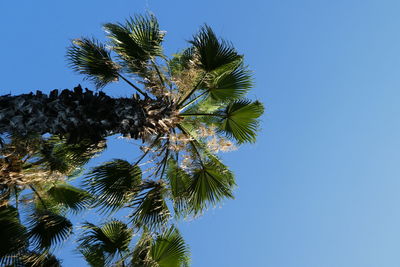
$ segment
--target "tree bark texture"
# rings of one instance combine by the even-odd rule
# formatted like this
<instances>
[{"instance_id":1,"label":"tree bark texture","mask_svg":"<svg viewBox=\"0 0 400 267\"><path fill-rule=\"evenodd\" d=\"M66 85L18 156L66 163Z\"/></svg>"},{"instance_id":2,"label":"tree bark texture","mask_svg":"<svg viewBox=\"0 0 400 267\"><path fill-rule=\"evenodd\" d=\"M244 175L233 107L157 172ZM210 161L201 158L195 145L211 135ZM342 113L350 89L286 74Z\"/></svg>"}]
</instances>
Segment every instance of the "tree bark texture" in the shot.
<instances>
[{"instance_id":1,"label":"tree bark texture","mask_svg":"<svg viewBox=\"0 0 400 267\"><path fill-rule=\"evenodd\" d=\"M53 90L48 95L41 92L13 96L9 95L0 96L0 134L15 133L22 135L33 133L59 135L66 137L69 141L74 142L85 139L90 139L95 142L103 139L107 136L119 133L134 138L140 138L144 128L152 128L157 133L157 126L153 122L171 116L171 110L169 106L152 99L140 99L136 97L128 98L113 98L102 92L95 93L87 89L83 91L80 85L71 90ZM153 117L149 122L149 114Z\"/></svg>"}]
</instances>

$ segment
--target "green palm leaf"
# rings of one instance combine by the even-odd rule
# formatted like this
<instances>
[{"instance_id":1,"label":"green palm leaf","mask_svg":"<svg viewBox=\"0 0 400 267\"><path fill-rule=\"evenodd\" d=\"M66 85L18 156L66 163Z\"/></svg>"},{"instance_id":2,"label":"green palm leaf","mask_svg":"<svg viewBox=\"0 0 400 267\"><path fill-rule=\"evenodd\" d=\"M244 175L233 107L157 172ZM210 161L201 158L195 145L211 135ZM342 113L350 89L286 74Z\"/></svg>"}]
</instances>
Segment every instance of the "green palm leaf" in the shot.
<instances>
[{"instance_id":1,"label":"green palm leaf","mask_svg":"<svg viewBox=\"0 0 400 267\"><path fill-rule=\"evenodd\" d=\"M106 265L106 260L101 245L94 245L92 246L89 245L85 246L79 246L78 250L83 256L88 264L92 267L105 267Z\"/></svg>"},{"instance_id":2,"label":"green palm leaf","mask_svg":"<svg viewBox=\"0 0 400 267\"><path fill-rule=\"evenodd\" d=\"M70 67L75 71L86 76L90 80L94 82L97 88L102 88L107 84L118 80L119 76L119 67L112 59L109 52L104 45L93 39L81 38L83 39L74 40L72 44L67 51L67 57Z\"/></svg>"},{"instance_id":3,"label":"green palm leaf","mask_svg":"<svg viewBox=\"0 0 400 267\"><path fill-rule=\"evenodd\" d=\"M230 138L234 138L238 143L251 142L255 142L259 124L258 118L263 114L264 108L262 104L258 101L253 102L246 100L239 100L229 104L222 113L222 119L218 126L220 131L226 134L226 136Z\"/></svg>"},{"instance_id":4,"label":"green palm leaf","mask_svg":"<svg viewBox=\"0 0 400 267\"><path fill-rule=\"evenodd\" d=\"M144 231L141 238L136 245L132 257L132 267L181 267L188 266L190 253L188 247L185 243L178 230L174 227L170 227L160 234L158 234L154 239L147 230Z\"/></svg>"},{"instance_id":5,"label":"green palm leaf","mask_svg":"<svg viewBox=\"0 0 400 267\"><path fill-rule=\"evenodd\" d=\"M198 34L194 36L192 41L189 42L194 46L196 55L195 55L198 59L199 63L198 66L207 72L210 72L225 65L236 61L242 58L242 56L238 54L232 45L223 40L218 39L215 34L209 26L205 25L200 30Z\"/></svg>"},{"instance_id":6,"label":"green palm leaf","mask_svg":"<svg viewBox=\"0 0 400 267\"><path fill-rule=\"evenodd\" d=\"M59 259L58 259L53 255L47 252L43 253L36 252L32 251L28 252L26 252L19 257L19 261L21 264L21 267L61 267L61 263Z\"/></svg>"},{"instance_id":7,"label":"green palm leaf","mask_svg":"<svg viewBox=\"0 0 400 267\"><path fill-rule=\"evenodd\" d=\"M37 211L31 216L30 223L30 227L29 236L32 243L35 247L39 250L47 249L54 245L58 244L68 238L72 232L72 223L66 218L60 215L50 211L45 210L43 211Z\"/></svg>"},{"instance_id":8,"label":"green palm leaf","mask_svg":"<svg viewBox=\"0 0 400 267\"><path fill-rule=\"evenodd\" d=\"M206 90L208 90L210 94L213 99L225 101L229 100L229 101L241 98L246 95L249 90L253 85L251 72L243 65L242 60L237 61L230 64L227 64L215 70L208 75L204 83Z\"/></svg>"},{"instance_id":9,"label":"green palm leaf","mask_svg":"<svg viewBox=\"0 0 400 267\"><path fill-rule=\"evenodd\" d=\"M189 263L189 258L190 254L188 246L185 243L182 237L177 229L172 227L157 237L151 248L150 253L151 258L156 262L157 262L159 267L178 267L187 266Z\"/></svg>"},{"instance_id":10,"label":"green palm leaf","mask_svg":"<svg viewBox=\"0 0 400 267\"><path fill-rule=\"evenodd\" d=\"M52 200L56 203L64 206L76 212L88 207L89 203L91 199L89 193L84 190L77 188L67 184L58 184L49 189L47 193Z\"/></svg>"},{"instance_id":11,"label":"green palm leaf","mask_svg":"<svg viewBox=\"0 0 400 267\"><path fill-rule=\"evenodd\" d=\"M84 184L90 193L96 197L95 206L105 210L114 211L121 208L131 200L138 191L141 180L141 169L136 165L132 165L127 161L119 159L112 160L114 161L104 163L104 164L94 168L86 178Z\"/></svg>"},{"instance_id":12,"label":"green palm leaf","mask_svg":"<svg viewBox=\"0 0 400 267\"><path fill-rule=\"evenodd\" d=\"M166 177L167 177L172 200L173 200L175 213L178 217L181 215L185 215L187 208L188 192L187 190L190 184L190 176L183 169L179 167L177 162L172 157L168 161L168 168Z\"/></svg>"},{"instance_id":13,"label":"green palm leaf","mask_svg":"<svg viewBox=\"0 0 400 267\"><path fill-rule=\"evenodd\" d=\"M78 250L85 255L94 266L98 266L102 262L110 263L113 259L115 255L128 251L133 232L126 224L118 220L112 220L99 227L90 223L85 223L83 227L85 229L85 233L77 240L80 244ZM88 252L87 247L92 250ZM99 259L95 260L96 255Z\"/></svg>"},{"instance_id":14,"label":"green palm leaf","mask_svg":"<svg viewBox=\"0 0 400 267\"><path fill-rule=\"evenodd\" d=\"M143 75L146 73L147 61L157 56L162 56L162 49L161 44L163 40L164 34L159 28L158 20L154 16L150 15L148 16L137 16L126 21L125 25L109 23L104 25L104 27L112 44L112 48L119 56L122 59L127 71Z\"/></svg>"},{"instance_id":15,"label":"green palm leaf","mask_svg":"<svg viewBox=\"0 0 400 267\"><path fill-rule=\"evenodd\" d=\"M0 264L10 264L12 261L14 256L20 253L28 245L27 240L26 229L20 222L18 212L14 207L10 206L2 206L0 209Z\"/></svg>"},{"instance_id":16,"label":"green palm leaf","mask_svg":"<svg viewBox=\"0 0 400 267\"><path fill-rule=\"evenodd\" d=\"M142 193L135 198L134 204L136 208L132 215L131 214L132 221L137 227L141 227L145 226L151 229L154 229L165 224L170 217L170 213L167 205L164 198L166 191L165 184L162 182L156 182L150 181L143 184L142 189Z\"/></svg>"},{"instance_id":17,"label":"green palm leaf","mask_svg":"<svg viewBox=\"0 0 400 267\"><path fill-rule=\"evenodd\" d=\"M231 173L210 161L203 164L198 168L194 170L190 186L188 189L189 197L190 197L189 202L191 206L192 211L196 214L201 212L210 205L214 205L216 204L225 198L233 198L232 190L233 184L233 177Z\"/></svg>"}]
</instances>

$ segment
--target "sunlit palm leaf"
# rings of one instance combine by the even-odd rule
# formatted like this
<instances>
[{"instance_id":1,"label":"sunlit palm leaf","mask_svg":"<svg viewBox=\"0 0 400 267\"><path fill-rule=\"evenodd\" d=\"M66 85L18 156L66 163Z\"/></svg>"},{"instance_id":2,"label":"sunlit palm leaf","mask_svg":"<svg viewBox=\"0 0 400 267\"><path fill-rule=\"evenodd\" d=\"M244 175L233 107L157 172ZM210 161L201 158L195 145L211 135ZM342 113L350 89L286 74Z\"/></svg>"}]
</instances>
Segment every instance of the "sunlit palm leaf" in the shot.
<instances>
[{"instance_id":1,"label":"sunlit palm leaf","mask_svg":"<svg viewBox=\"0 0 400 267\"><path fill-rule=\"evenodd\" d=\"M132 199L139 189L139 186L141 182L141 171L139 167L135 165L135 167L125 160L117 159L94 168L86 178L84 183L89 192L96 197L96 206L105 210L114 211L120 209Z\"/></svg>"},{"instance_id":2,"label":"sunlit palm leaf","mask_svg":"<svg viewBox=\"0 0 400 267\"><path fill-rule=\"evenodd\" d=\"M66 240L72 232L72 223L66 218L58 214L54 213L50 211L37 211L31 216L30 223L30 227L29 236L32 243L36 248L40 250L47 249Z\"/></svg>"},{"instance_id":3,"label":"sunlit palm leaf","mask_svg":"<svg viewBox=\"0 0 400 267\"><path fill-rule=\"evenodd\" d=\"M60 184L53 186L50 190L46 191L49 196L54 202L64 206L76 212L88 207L91 198L88 192L85 191L67 184Z\"/></svg>"},{"instance_id":4,"label":"sunlit palm leaf","mask_svg":"<svg viewBox=\"0 0 400 267\"><path fill-rule=\"evenodd\" d=\"M72 69L81 74L85 75L86 77L94 82L97 88L102 88L107 84L118 80L119 67L112 59L109 52L104 45L93 39L82 38L73 41L72 45L68 49L67 54L67 58Z\"/></svg>"},{"instance_id":5,"label":"sunlit palm leaf","mask_svg":"<svg viewBox=\"0 0 400 267\"><path fill-rule=\"evenodd\" d=\"M121 24L115 24L109 23L104 25L104 27L112 44L112 48L120 57L122 59L127 71L143 75L146 73L147 61L153 57L162 55L162 50L161 43L163 39L164 33L160 31L158 22L154 16L137 16L126 21L125 25Z\"/></svg>"},{"instance_id":6,"label":"sunlit palm leaf","mask_svg":"<svg viewBox=\"0 0 400 267\"><path fill-rule=\"evenodd\" d=\"M189 202L194 213L197 214L201 212L210 205L215 205L222 200L226 198L233 198L232 189L233 184L232 181L232 174L223 170L216 165L211 162L207 162L198 168L193 171L193 175L190 187L189 186L188 190L190 197Z\"/></svg>"},{"instance_id":7,"label":"sunlit palm leaf","mask_svg":"<svg viewBox=\"0 0 400 267\"><path fill-rule=\"evenodd\" d=\"M208 72L212 71L227 64L234 62L242 58L242 56L238 54L232 45L223 40L219 40L215 34L209 26L205 25L201 29L198 34L194 36L192 41L189 42L194 46L196 55L199 61L199 67Z\"/></svg>"},{"instance_id":8,"label":"sunlit palm leaf","mask_svg":"<svg viewBox=\"0 0 400 267\"><path fill-rule=\"evenodd\" d=\"M166 191L165 184L162 182L146 182L142 187L143 190L141 194L137 196L134 203L136 208L132 215L132 221L137 227L141 227L145 226L150 229L154 229L166 223L170 217L170 213L164 198Z\"/></svg>"},{"instance_id":9,"label":"sunlit palm leaf","mask_svg":"<svg viewBox=\"0 0 400 267\"><path fill-rule=\"evenodd\" d=\"M225 65L221 67L210 73L205 81L205 87L209 92L212 98L223 101L232 100L238 99L246 95L249 90L253 85L251 72L244 66L241 60L240 61Z\"/></svg>"},{"instance_id":10,"label":"sunlit palm leaf","mask_svg":"<svg viewBox=\"0 0 400 267\"><path fill-rule=\"evenodd\" d=\"M150 255L153 260L157 263L159 267L179 267L186 266L189 262L189 258L190 254L188 246L185 243L177 228L171 227L162 234L157 237L151 248Z\"/></svg>"},{"instance_id":11,"label":"sunlit palm leaf","mask_svg":"<svg viewBox=\"0 0 400 267\"><path fill-rule=\"evenodd\" d=\"M141 238L136 245L132 257L132 267L181 267L188 266L190 253L188 247L185 243L178 230L174 227L170 227L160 234L159 234L154 238L150 235L148 231L144 231Z\"/></svg>"},{"instance_id":12,"label":"sunlit palm leaf","mask_svg":"<svg viewBox=\"0 0 400 267\"><path fill-rule=\"evenodd\" d=\"M20 223L18 212L14 207L10 206L2 206L0 209L0 263L5 265L10 263L13 261L13 257L18 254L24 249L25 249L28 243L27 242L26 228Z\"/></svg>"},{"instance_id":13,"label":"sunlit palm leaf","mask_svg":"<svg viewBox=\"0 0 400 267\"><path fill-rule=\"evenodd\" d=\"M220 125L218 125L220 131L224 133L230 138L234 138L238 143L251 142L255 142L259 124L258 118L263 114L264 108L262 104L258 101L253 102L246 100L240 100L229 104L226 108L222 113L223 118Z\"/></svg>"}]
</instances>

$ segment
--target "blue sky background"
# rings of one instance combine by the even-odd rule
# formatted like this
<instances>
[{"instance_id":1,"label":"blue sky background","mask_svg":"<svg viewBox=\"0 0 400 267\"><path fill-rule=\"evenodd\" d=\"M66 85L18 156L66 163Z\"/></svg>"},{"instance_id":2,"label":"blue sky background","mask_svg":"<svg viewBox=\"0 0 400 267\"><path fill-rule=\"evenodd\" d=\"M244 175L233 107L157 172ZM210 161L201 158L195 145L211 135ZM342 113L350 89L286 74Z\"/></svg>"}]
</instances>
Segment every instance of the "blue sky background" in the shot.
<instances>
[{"instance_id":1,"label":"blue sky background","mask_svg":"<svg viewBox=\"0 0 400 267\"><path fill-rule=\"evenodd\" d=\"M101 23L121 21L131 15L149 10L156 14L163 29L168 32L165 44L167 55L187 46L185 42L205 22L212 26L219 35L233 42L255 72L256 86L249 96L265 103L267 112L263 118L262 131L256 144L243 146L239 151L223 155L226 162L236 174L238 186L235 200L225 201L221 208L211 210L198 220L182 223L180 228L192 251L192 266L199 267L396 267L400 265L400 1L380 0L339 0L211 1L99 0L95 1L3 0L0 4L0 94L17 94L38 89L46 92L55 88L71 88L80 83L89 89L94 87L67 68L64 55L70 40L84 35L103 38ZM94 163L113 158L134 159L136 148L112 138L109 150ZM67 266L86 266L72 251L73 244L69 243L57 252ZM104 89L109 93L117 96L130 95L125 86L121 84ZM89 219L93 222L97 219L89 214Z\"/></svg>"}]
</instances>

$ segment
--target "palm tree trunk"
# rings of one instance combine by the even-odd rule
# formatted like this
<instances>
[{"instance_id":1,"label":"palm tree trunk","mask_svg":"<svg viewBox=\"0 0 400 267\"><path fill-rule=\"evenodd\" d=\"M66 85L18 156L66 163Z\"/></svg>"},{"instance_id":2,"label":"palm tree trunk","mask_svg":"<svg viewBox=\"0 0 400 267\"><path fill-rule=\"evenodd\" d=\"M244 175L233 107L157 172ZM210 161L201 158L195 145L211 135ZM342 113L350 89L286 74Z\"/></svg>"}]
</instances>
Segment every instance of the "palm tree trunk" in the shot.
<instances>
[{"instance_id":1,"label":"palm tree trunk","mask_svg":"<svg viewBox=\"0 0 400 267\"><path fill-rule=\"evenodd\" d=\"M66 137L71 142L77 142L84 139L89 139L95 142L102 140L107 136L119 133L136 139L149 132L156 133L165 130L165 121L169 122L172 114L171 106L160 101L147 98L141 100L137 97L127 98L113 98L102 92L95 93L87 89L83 92L82 88L78 85L73 91L66 89L60 92L56 90L51 91L48 95L38 91L34 95L33 93L14 96L8 95L0 96L0 134L9 133L16 133L22 135L30 133L60 135ZM162 127L158 124L160 120Z\"/></svg>"}]
</instances>

